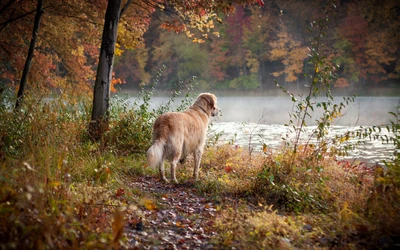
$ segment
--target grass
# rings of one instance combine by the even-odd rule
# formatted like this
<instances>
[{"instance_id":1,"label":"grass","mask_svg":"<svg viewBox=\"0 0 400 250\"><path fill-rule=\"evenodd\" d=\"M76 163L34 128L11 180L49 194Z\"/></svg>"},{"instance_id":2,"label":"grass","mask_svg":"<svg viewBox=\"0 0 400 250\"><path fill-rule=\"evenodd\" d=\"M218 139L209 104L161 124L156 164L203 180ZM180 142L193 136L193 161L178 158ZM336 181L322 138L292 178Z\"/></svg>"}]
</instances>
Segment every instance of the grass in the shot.
<instances>
[{"instance_id":1,"label":"grass","mask_svg":"<svg viewBox=\"0 0 400 250\"><path fill-rule=\"evenodd\" d=\"M149 144L151 134L149 113L121 110L116 111L109 130L101 142L92 142L87 134L89 98L83 98L74 103L61 97L45 103L27 97L23 112L13 112L2 105L0 112L0 185L0 248L5 249L89 249L130 248L128 241L121 232L126 223L121 213L136 213L134 207L144 205L147 194L129 186L130 180L142 176L156 176L156 171L145 167L145 151ZM370 174L357 170L349 170L342 167L328 153L315 156L312 148L299 148L296 155L288 148L251 154L244 148L219 144L205 149L199 181L194 185L197 193L212 199L218 204L214 227L217 233L212 242L215 248L257 249L326 248L377 248L394 247L399 245L400 198L398 162L387 170L380 169ZM178 178L182 183L191 180L193 163L191 159L179 169Z\"/></svg>"},{"instance_id":2,"label":"grass","mask_svg":"<svg viewBox=\"0 0 400 250\"><path fill-rule=\"evenodd\" d=\"M229 198L230 202L224 202L218 225L220 233L217 242L221 248L225 248L282 249L317 247L331 247L338 246L347 248L354 244L360 246L366 238L353 237L361 230L373 230L368 218L364 216L371 190L373 189L372 183L354 181L362 173L348 173L333 160L329 158L316 162L305 153L293 161L293 155L289 152L284 150L280 153L267 152L260 155L252 156L252 161L249 161L248 151L224 146L216 152L226 156L229 151L228 161L235 159L240 159L237 165L230 163L233 168L228 175L225 167L220 167L212 174L206 174L199 190L205 189L220 199ZM216 181L208 176L219 176L218 188L206 189Z\"/></svg>"}]
</instances>

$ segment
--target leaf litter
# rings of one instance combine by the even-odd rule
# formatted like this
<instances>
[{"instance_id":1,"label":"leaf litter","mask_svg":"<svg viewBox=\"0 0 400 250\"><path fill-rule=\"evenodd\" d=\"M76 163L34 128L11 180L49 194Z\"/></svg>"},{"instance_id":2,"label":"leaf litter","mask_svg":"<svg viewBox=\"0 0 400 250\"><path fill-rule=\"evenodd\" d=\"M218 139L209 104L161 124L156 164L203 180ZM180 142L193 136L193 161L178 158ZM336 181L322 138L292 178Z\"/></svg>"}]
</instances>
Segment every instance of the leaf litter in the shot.
<instances>
[{"instance_id":1,"label":"leaf litter","mask_svg":"<svg viewBox=\"0 0 400 250\"><path fill-rule=\"evenodd\" d=\"M214 227L214 222L217 211L216 205L205 198L197 195L192 183L178 184L166 184L153 177L138 177L130 184L133 188L140 189L147 196L140 201L137 213L133 214L128 217L129 222L126 231L126 235L131 246L137 249L212 249L215 247L211 244L211 240L216 234Z\"/></svg>"}]
</instances>

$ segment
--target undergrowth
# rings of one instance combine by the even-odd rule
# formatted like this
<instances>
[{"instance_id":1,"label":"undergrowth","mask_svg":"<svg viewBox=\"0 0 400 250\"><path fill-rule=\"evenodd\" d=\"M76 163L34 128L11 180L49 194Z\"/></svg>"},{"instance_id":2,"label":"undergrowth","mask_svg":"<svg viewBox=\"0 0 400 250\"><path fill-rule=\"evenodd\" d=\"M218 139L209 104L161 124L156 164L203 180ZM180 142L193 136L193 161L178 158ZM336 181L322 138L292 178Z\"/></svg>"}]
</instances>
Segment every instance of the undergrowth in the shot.
<instances>
[{"instance_id":1,"label":"undergrowth","mask_svg":"<svg viewBox=\"0 0 400 250\"><path fill-rule=\"evenodd\" d=\"M79 248L108 249L112 246L116 248L127 247L126 240L121 233L125 224L120 214L136 213L135 209L129 209L132 204L139 204L143 196L140 190L135 190L128 186L132 177L154 174L153 170L145 168L146 157L144 153L151 143L151 124L161 112L172 111L172 104L182 91L175 91L169 101L153 111L149 109L153 88L142 92L133 104L127 103L126 99L114 98L110 115L110 128L99 142L92 141L87 131L90 118L90 97L82 95L77 97L66 91L49 97L47 93L30 91L24 100L24 104L20 110L13 110L9 104L15 102L12 93L4 92L1 97L0 116L0 221L0 249L74 249ZM193 97L194 93L187 93L176 109L184 109Z\"/></svg>"},{"instance_id":2,"label":"undergrowth","mask_svg":"<svg viewBox=\"0 0 400 250\"><path fill-rule=\"evenodd\" d=\"M140 126L144 129L150 129L151 120L139 119L130 120L129 115L141 116L141 111L122 108L113 112L112 126L102 142L96 143L90 140L87 133L89 99L82 98L77 103L67 102L62 96L45 102L27 98L23 112L17 113L2 105L0 115L1 138L0 179L1 184L0 199L0 246L4 249L92 248L107 249L111 247L130 248L126 238L119 233L127 223L124 216L136 213L135 207L147 194L128 186L132 178L146 175L157 176L154 170L145 167L145 151L150 139L147 135L131 141L129 136L123 137L117 133L137 133L135 129L129 130L131 126ZM367 172L352 168L343 168L328 151L319 150L317 155L312 147L299 146L296 153L288 147L273 152L266 148L259 154L231 144L220 145L216 142L207 147L203 156L200 180L193 186L200 194L213 200L219 205L214 227L217 233L212 242L218 248L306 248L310 246L350 248L354 246L368 248L393 246L399 242L398 220L399 212L399 166L398 155L386 163L386 167ZM187 163L180 166L178 178L185 183L191 180L193 160L189 158ZM398 144L399 139L397 131L390 140ZM398 115L391 128L398 130ZM370 245L366 245L367 238Z\"/></svg>"}]
</instances>

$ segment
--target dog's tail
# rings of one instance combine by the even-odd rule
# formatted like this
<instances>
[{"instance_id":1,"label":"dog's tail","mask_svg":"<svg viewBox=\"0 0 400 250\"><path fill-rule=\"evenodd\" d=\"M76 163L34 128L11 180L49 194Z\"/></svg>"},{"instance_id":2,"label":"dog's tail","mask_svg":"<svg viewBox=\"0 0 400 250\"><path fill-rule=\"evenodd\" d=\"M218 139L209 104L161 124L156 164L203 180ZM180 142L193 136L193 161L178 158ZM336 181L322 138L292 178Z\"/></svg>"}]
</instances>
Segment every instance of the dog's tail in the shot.
<instances>
[{"instance_id":1,"label":"dog's tail","mask_svg":"<svg viewBox=\"0 0 400 250\"><path fill-rule=\"evenodd\" d=\"M148 149L147 154L147 162L150 167L154 169L157 169L160 164L161 164L163 160L164 142L162 141L157 141Z\"/></svg>"}]
</instances>

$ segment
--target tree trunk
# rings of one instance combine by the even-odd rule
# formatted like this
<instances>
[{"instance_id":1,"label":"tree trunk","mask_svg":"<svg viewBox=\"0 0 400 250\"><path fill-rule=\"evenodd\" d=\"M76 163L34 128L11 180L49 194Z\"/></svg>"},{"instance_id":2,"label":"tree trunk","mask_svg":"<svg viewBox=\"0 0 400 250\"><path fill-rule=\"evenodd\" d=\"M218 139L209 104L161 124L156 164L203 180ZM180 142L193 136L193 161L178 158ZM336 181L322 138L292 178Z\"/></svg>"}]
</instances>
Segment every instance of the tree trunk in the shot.
<instances>
[{"instance_id":1,"label":"tree trunk","mask_svg":"<svg viewBox=\"0 0 400 250\"><path fill-rule=\"evenodd\" d=\"M96 77L94 89L93 105L92 110L91 121L89 127L89 132L94 140L99 140L104 132L108 129L108 118L110 95L110 86L112 78L112 72L115 48L117 37L117 31L121 13L121 0L108 0L108 3L105 18L99 60Z\"/></svg>"},{"instance_id":2,"label":"tree trunk","mask_svg":"<svg viewBox=\"0 0 400 250\"><path fill-rule=\"evenodd\" d=\"M18 109L20 106L23 100L25 87L27 82L27 80L31 65L34 54L35 46L40 25L41 17L43 13L43 0L38 0L35 18L34 20L34 24L31 41L30 44L26 61L24 67L17 96L16 104L15 108Z\"/></svg>"}]
</instances>

